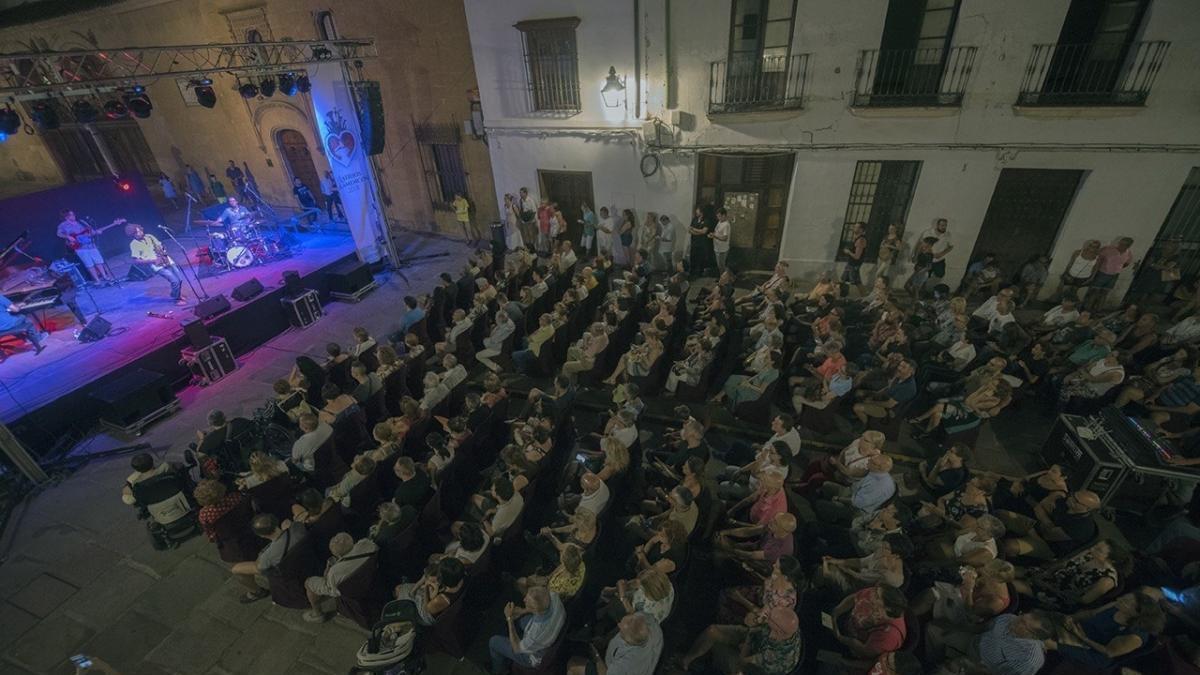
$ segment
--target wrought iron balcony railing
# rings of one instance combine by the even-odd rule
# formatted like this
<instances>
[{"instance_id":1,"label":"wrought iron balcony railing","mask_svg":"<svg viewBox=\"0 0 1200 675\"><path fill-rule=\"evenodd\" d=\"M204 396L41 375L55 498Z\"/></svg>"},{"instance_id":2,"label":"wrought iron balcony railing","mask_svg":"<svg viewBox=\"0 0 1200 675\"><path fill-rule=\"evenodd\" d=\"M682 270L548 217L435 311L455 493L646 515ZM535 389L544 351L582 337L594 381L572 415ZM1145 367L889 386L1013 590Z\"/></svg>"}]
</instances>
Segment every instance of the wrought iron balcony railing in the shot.
<instances>
[{"instance_id":1,"label":"wrought iron balcony railing","mask_svg":"<svg viewBox=\"0 0 1200 675\"><path fill-rule=\"evenodd\" d=\"M810 54L797 54L786 57L773 56L750 59L737 58L727 61L710 62L709 113L724 113L794 109L801 108Z\"/></svg>"},{"instance_id":2,"label":"wrought iron balcony railing","mask_svg":"<svg viewBox=\"0 0 1200 675\"><path fill-rule=\"evenodd\" d=\"M1171 45L1167 40L1131 43L1047 44L1034 45L1025 73L1018 99L1019 105L1070 106L1112 105L1143 106Z\"/></svg>"},{"instance_id":3,"label":"wrought iron balcony railing","mask_svg":"<svg viewBox=\"0 0 1200 675\"><path fill-rule=\"evenodd\" d=\"M859 54L853 105L861 107L959 106L972 70L977 48L972 46L957 46L947 49L941 47L903 50L864 50Z\"/></svg>"}]
</instances>

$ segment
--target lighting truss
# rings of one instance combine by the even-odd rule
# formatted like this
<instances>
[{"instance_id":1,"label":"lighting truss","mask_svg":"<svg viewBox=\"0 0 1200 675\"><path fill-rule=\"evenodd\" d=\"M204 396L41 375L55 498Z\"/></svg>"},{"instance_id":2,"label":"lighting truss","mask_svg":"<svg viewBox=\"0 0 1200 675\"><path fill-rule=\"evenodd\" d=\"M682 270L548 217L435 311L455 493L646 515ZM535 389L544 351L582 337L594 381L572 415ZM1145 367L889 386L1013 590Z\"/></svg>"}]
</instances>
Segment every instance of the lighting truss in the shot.
<instances>
[{"instance_id":1,"label":"lighting truss","mask_svg":"<svg viewBox=\"0 0 1200 675\"><path fill-rule=\"evenodd\" d=\"M375 41L369 38L302 41L254 42L200 45L181 45L0 54L0 100L33 100L64 96L93 94L100 90L127 87L166 78L175 79L201 78L219 73L258 76L298 70L324 63L351 62L378 57Z\"/></svg>"}]
</instances>

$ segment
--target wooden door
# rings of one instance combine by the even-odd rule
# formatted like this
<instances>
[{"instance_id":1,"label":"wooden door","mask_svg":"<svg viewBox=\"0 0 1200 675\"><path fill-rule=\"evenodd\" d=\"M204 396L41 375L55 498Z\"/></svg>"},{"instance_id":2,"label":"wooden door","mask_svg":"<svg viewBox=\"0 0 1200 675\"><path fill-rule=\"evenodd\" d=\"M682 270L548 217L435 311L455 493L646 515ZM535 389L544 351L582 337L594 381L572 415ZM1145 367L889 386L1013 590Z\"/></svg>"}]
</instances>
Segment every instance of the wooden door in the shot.
<instances>
[{"instance_id":1,"label":"wooden door","mask_svg":"<svg viewBox=\"0 0 1200 675\"><path fill-rule=\"evenodd\" d=\"M732 226L730 264L739 269L770 269L778 259L795 155L790 153L771 155L718 155L701 153L698 158L697 203L723 207L729 211Z\"/></svg>"},{"instance_id":2,"label":"wooden door","mask_svg":"<svg viewBox=\"0 0 1200 675\"><path fill-rule=\"evenodd\" d=\"M994 253L1005 276L1015 274L1023 264L1035 256L1050 253L1068 209L1076 193L1083 175L1082 170L1004 169L999 177L971 257L972 262L986 252Z\"/></svg>"},{"instance_id":3,"label":"wooden door","mask_svg":"<svg viewBox=\"0 0 1200 675\"><path fill-rule=\"evenodd\" d=\"M574 243L579 243L583 228L576 222L582 218L582 205L586 202L595 212L599 209L594 200L592 185L592 176L590 172L563 171L538 171L540 196L553 203L557 203L567 222L569 239Z\"/></svg>"},{"instance_id":4,"label":"wooden door","mask_svg":"<svg viewBox=\"0 0 1200 675\"><path fill-rule=\"evenodd\" d=\"M300 132L290 129L285 129L277 132L277 141L289 175L289 190L293 178L299 178L311 190L319 205L323 204L320 187L320 177L305 138Z\"/></svg>"}]
</instances>

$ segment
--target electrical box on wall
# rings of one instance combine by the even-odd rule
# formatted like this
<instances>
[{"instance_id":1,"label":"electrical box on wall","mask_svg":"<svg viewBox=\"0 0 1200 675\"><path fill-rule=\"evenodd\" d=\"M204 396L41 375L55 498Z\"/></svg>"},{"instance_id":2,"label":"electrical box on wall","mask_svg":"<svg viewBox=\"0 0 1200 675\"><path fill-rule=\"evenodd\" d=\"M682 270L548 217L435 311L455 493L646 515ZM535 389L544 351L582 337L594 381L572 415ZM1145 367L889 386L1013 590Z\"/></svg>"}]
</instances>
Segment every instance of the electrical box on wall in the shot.
<instances>
[{"instance_id":1,"label":"electrical box on wall","mask_svg":"<svg viewBox=\"0 0 1200 675\"><path fill-rule=\"evenodd\" d=\"M675 134L672 128L657 120L651 120L642 123L642 132L643 140L646 145L657 147L672 146L676 144Z\"/></svg>"}]
</instances>

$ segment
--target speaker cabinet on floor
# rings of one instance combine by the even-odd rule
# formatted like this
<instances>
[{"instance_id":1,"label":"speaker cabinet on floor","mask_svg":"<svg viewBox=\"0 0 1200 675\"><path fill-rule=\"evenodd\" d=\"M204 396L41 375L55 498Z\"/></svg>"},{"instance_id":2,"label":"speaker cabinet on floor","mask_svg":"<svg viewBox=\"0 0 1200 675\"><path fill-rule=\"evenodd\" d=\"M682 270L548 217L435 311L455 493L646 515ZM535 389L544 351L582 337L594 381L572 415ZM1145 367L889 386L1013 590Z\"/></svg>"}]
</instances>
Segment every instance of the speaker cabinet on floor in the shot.
<instances>
[{"instance_id":1,"label":"speaker cabinet on floor","mask_svg":"<svg viewBox=\"0 0 1200 675\"><path fill-rule=\"evenodd\" d=\"M140 435L146 426L178 409L179 403L172 391L167 377L160 373L139 368L131 368L111 378L100 382L89 392L89 398L97 405L101 424L109 429L132 435Z\"/></svg>"},{"instance_id":2,"label":"speaker cabinet on floor","mask_svg":"<svg viewBox=\"0 0 1200 675\"><path fill-rule=\"evenodd\" d=\"M234 288L231 294L235 300L242 302L252 299L262 293L264 288L261 282L256 278L251 278L250 280Z\"/></svg>"},{"instance_id":3,"label":"speaker cabinet on floor","mask_svg":"<svg viewBox=\"0 0 1200 675\"><path fill-rule=\"evenodd\" d=\"M205 320L229 310L231 306L229 301L223 294L219 294L202 301L195 306L194 311L196 317L202 320Z\"/></svg>"},{"instance_id":4,"label":"speaker cabinet on floor","mask_svg":"<svg viewBox=\"0 0 1200 675\"><path fill-rule=\"evenodd\" d=\"M78 338L82 342L95 342L107 336L113 327L110 322L100 316L96 316L89 320L86 325L80 332Z\"/></svg>"}]
</instances>

